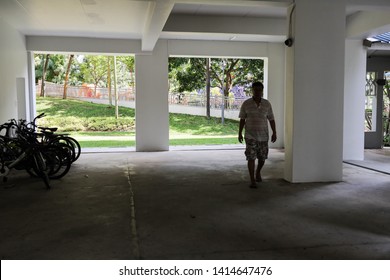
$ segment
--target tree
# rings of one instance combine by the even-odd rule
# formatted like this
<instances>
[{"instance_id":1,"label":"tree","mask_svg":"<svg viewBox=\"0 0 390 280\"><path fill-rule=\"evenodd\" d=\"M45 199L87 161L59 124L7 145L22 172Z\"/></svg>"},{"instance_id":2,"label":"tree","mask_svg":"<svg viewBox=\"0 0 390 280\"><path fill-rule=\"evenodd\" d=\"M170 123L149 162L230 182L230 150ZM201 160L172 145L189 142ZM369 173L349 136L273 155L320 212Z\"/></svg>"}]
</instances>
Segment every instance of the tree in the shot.
<instances>
[{"instance_id":1,"label":"tree","mask_svg":"<svg viewBox=\"0 0 390 280\"><path fill-rule=\"evenodd\" d=\"M70 54L72 55L69 55L69 57L67 69L65 77L64 85L63 98L63 99L67 99L67 86L69 79L69 75L71 67L72 61L74 57L74 54Z\"/></svg>"},{"instance_id":2,"label":"tree","mask_svg":"<svg viewBox=\"0 0 390 280\"><path fill-rule=\"evenodd\" d=\"M192 91L198 89L204 88L206 80L206 58L185 58L175 57L169 59L169 77L172 82L172 90L180 92L188 91Z\"/></svg>"},{"instance_id":3,"label":"tree","mask_svg":"<svg viewBox=\"0 0 390 280\"><path fill-rule=\"evenodd\" d=\"M36 83L41 79L45 81L61 84L64 83L68 62L68 56L61 54L35 54L35 73ZM70 69L69 84L76 85L82 77L81 73L79 69L79 64L78 59L72 61L71 67Z\"/></svg>"},{"instance_id":4,"label":"tree","mask_svg":"<svg viewBox=\"0 0 390 280\"><path fill-rule=\"evenodd\" d=\"M99 83L103 83L104 86L105 84L105 78L107 74L107 61L105 56L93 55L86 55L82 64L81 65L82 72L84 73L85 82L92 83L94 86L94 94L96 95L97 88L99 85Z\"/></svg>"},{"instance_id":5,"label":"tree","mask_svg":"<svg viewBox=\"0 0 390 280\"><path fill-rule=\"evenodd\" d=\"M244 87L249 94L250 89L250 85L254 80L263 81L264 69L264 64L262 59L245 59L213 58L210 61L210 81L211 87L218 87L223 95L224 97L229 97L229 93L233 86L238 85ZM175 91L176 89L180 92L187 91L191 91L204 88L207 80L207 58L174 58L170 58L169 66L170 79Z\"/></svg>"},{"instance_id":6,"label":"tree","mask_svg":"<svg viewBox=\"0 0 390 280\"><path fill-rule=\"evenodd\" d=\"M44 64L42 74L41 91L40 95L41 97L45 97L45 83L46 73L48 66L50 54L46 54L44 61Z\"/></svg>"}]
</instances>

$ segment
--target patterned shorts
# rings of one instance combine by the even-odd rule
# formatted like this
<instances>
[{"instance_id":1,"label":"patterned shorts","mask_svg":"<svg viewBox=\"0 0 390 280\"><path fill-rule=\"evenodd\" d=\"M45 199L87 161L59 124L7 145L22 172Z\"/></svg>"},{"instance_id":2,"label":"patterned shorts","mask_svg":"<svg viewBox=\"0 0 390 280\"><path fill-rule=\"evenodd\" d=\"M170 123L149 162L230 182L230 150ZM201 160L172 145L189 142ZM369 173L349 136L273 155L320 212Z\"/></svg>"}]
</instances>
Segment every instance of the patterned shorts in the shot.
<instances>
[{"instance_id":1,"label":"patterned shorts","mask_svg":"<svg viewBox=\"0 0 390 280\"><path fill-rule=\"evenodd\" d=\"M266 160L268 157L268 141L257 141L253 139L249 139L245 139L246 144L246 148L245 153L247 161L248 160L255 160L256 158L260 160Z\"/></svg>"}]
</instances>

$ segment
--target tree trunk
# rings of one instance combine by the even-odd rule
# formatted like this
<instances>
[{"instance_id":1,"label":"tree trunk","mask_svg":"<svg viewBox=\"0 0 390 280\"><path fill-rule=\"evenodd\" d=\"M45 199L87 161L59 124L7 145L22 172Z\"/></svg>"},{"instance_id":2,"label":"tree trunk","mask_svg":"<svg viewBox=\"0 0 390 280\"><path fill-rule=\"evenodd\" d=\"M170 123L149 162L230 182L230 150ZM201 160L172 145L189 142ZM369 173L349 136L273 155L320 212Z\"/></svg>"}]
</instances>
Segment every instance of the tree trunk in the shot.
<instances>
[{"instance_id":1,"label":"tree trunk","mask_svg":"<svg viewBox=\"0 0 390 280\"><path fill-rule=\"evenodd\" d=\"M69 57L69 59L66 73L65 77L64 86L63 99L67 99L67 85L68 83L70 70L73 58L74 58L74 54L71 54Z\"/></svg>"},{"instance_id":2,"label":"tree trunk","mask_svg":"<svg viewBox=\"0 0 390 280\"><path fill-rule=\"evenodd\" d=\"M225 81L223 91L224 99L224 108L227 109L228 109L229 97L230 82L231 83L229 80L230 73L226 73L226 78L225 76L226 82Z\"/></svg>"},{"instance_id":3,"label":"tree trunk","mask_svg":"<svg viewBox=\"0 0 390 280\"><path fill-rule=\"evenodd\" d=\"M115 118L118 119L119 117L118 99L117 85L117 81L116 64L116 56L114 56L114 86L115 102Z\"/></svg>"},{"instance_id":4,"label":"tree trunk","mask_svg":"<svg viewBox=\"0 0 390 280\"><path fill-rule=\"evenodd\" d=\"M211 58L206 58L206 114L208 119L210 119L210 95L211 85L210 80L211 82L210 75L210 70Z\"/></svg>"},{"instance_id":5,"label":"tree trunk","mask_svg":"<svg viewBox=\"0 0 390 280\"><path fill-rule=\"evenodd\" d=\"M108 93L109 105L112 106L112 100L111 83L111 58L112 57L108 56L108 64L107 79L108 89Z\"/></svg>"},{"instance_id":6,"label":"tree trunk","mask_svg":"<svg viewBox=\"0 0 390 280\"><path fill-rule=\"evenodd\" d=\"M45 78L48 65L49 59L50 54L46 54L45 63L43 69L42 75L41 92L40 96L43 97L45 97Z\"/></svg>"}]
</instances>

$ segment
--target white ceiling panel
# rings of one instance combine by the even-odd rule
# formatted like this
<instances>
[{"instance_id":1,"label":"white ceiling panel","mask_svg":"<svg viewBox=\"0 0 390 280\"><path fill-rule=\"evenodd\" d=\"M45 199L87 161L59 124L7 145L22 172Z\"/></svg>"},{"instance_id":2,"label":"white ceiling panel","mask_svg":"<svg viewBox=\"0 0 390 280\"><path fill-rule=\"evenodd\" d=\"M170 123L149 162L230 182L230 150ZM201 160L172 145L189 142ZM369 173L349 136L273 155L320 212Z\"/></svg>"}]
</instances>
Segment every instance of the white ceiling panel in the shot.
<instances>
[{"instance_id":1,"label":"white ceiling panel","mask_svg":"<svg viewBox=\"0 0 390 280\"><path fill-rule=\"evenodd\" d=\"M199 21L193 20L192 22L199 25L203 18L221 17L231 18L235 25L242 19L262 22L266 19L282 19L284 25L287 25L287 7L292 4L293 0L145 0L0 0L0 18L5 21L23 34L33 36L60 36L98 38L136 39L142 41L142 48L146 51L152 50L158 38L192 40L231 40L232 34L236 37L232 40L271 42L282 41L284 37L278 32L274 32L272 27L267 27L267 31L261 30L257 32L239 32L240 28L234 28L230 24L214 23L219 25L209 29L207 23L202 24L202 30L196 30L196 26L185 25L188 29L176 27L170 24L170 30L163 30L167 22L177 23L169 19L179 15L188 15L192 17L199 17ZM390 0L347 0L347 15L359 13L360 9L383 9ZM369 2L371 5L362 5Z\"/></svg>"}]
</instances>

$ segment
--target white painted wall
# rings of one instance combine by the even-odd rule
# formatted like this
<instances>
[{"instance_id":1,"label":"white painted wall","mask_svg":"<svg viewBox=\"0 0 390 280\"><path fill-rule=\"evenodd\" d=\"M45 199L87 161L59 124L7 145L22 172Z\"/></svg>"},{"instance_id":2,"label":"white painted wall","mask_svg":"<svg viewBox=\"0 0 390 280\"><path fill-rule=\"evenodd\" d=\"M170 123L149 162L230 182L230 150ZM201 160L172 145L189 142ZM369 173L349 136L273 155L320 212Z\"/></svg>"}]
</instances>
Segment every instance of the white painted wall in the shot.
<instances>
[{"instance_id":1,"label":"white painted wall","mask_svg":"<svg viewBox=\"0 0 390 280\"><path fill-rule=\"evenodd\" d=\"M292 57L288 59L289 63L294 62L293 66L287 66L289 70L294 69L294 75L287 84L293 87L288 90L287 110L289 113L288 132L285 140L287 153L285 167L285 179L292 182L337 181L342 180L343 126L344 79L345 27L345 1L311 0L295 0L296 7L294 14L295 27L294 32L294 46L287 54Z\"/></svg>"},{"instance_id":2,"label":"white painted wall","mask_svg":"<svg viewBox=\"0 0 390 280\"><path fill-rule=\"evenodd\" d=\"M343 151L343 160L364 160L364 132L365 110L365 87L366 65L366 51L362 44L362 40L346 40L345 71L344 96L344 128Z\"/></svg>"},{"instance_id":3,"label":"white painted wall","mask_svg":"<svg viewBox=\"0 0 390 280\"><path fill-rule=\"evenodd\" d=\"M26 116L27 112L26 100L21 95L22 91L27 92L27 84L22 84L23 79L27 82L27 56L24 36L7 24L0 17L0 63L1 61L0 70L0 83L1 87L0 94L0 123L3 123L12 118L18 119L18 118Z\"/></svg>"}]
</instances>

